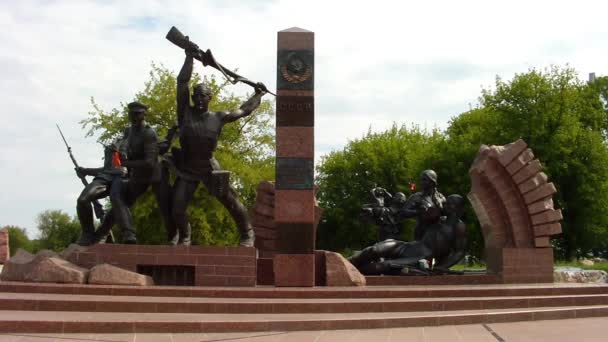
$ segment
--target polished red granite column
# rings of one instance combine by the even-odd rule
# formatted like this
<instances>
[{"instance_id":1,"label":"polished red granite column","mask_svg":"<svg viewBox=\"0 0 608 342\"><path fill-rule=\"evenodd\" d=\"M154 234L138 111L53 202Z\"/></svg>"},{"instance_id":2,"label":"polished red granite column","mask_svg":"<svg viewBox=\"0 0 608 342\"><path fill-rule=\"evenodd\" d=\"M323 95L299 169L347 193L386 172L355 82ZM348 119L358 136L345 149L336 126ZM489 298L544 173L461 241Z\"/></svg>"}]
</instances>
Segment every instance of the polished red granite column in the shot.
<instances>
[{"instance_id":1,"label":"polished red granite column","mask_svg":"<svg viewBox=\"0 0 608 342\"><path fill-rule=\"evenodd\" d=\"M275 220L278 233L278 252L273 261L276 286L314 286L315 264L314 260L315 240L314 216L315 212L315 200L313 188L314 172L314 33L296 27L278 32L276 128L276 174L275 197Z\"/></svg>"}]
</instances>

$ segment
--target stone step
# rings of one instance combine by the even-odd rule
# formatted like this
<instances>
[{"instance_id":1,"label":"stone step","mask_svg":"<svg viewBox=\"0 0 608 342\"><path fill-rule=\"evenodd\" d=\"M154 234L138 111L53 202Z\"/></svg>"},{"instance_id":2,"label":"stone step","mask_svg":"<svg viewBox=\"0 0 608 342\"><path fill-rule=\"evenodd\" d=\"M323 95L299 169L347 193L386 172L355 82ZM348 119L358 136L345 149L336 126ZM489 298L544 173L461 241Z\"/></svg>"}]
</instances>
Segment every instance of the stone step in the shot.
<instances>
[{"instance_id":1,"label":"stone step","mask_svg":"<svg viewBox=\"0 0 608 342\"><path fill-rule=\"evenodd\" d=\"M320 314L215 314L161 313L127 313L47 311L22 311L4 310L0 311L0 333L144 333L148 332L163 333L236 332L357 329L387 328L507 322L593 317L608 316L608 305L523 309L469 310L438 312L356 313Z\"/></svg>"},{"instance_id":2,"label":"stone step","mask_svg":"<svg viewBox=\"0 0 608 342\"><path fill-rule=\"evenodd\" d=\"M282 288L270 287L241 288L217 287L159 286L142 287L126 286L94 285L40 283L7 282L0 281L0 292L17 293L48 293L86 295L141 296L170 297L201 297L224 298L433 298L456 297L524 296L546 296L608 294L608 284L560 284L488 285L438 285L401 287L397 286L349 287Z\"/></svg>"},{"instance_id":3,"label":"stone step","mask_svg":"<svg viewBox=\"0 0 608 342\"><path fill-rule=\"evenodd\" d=\"M522 296L442 298L399 298L343 299L290 299L280 298L276 299L262 298L202 298L168 297L77 295L29 293L0 293L0 306L2 310L116 312L166 313L315 313L400 312L433 311L480 310L516 308L557 307L597 305L608 305L608 294L596 295L550 296Z\"/></svg>"}]
</instances>

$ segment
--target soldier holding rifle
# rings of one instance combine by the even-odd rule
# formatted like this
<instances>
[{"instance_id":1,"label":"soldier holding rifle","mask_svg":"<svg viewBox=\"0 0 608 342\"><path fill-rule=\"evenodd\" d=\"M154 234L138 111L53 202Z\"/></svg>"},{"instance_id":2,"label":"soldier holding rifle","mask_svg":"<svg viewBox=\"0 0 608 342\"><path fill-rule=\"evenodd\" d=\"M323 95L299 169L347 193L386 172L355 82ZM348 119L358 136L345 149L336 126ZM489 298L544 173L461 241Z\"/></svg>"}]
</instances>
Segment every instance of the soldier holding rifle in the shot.
<instances>
[{"instance_id":1,"label":"soldier holding rifle","mask_svg":"<svg viewBox=\"0 0 608 342\"><path fill-rule=\"evenodd\" d=\"M172 215L177 231L179 244L190 245L191 231L187 220L186 209L201 181L206 187L227 209L235 221L240 234L240 246L253 246L255 237L244 205L240 202L234 189L229 185L226 171L222 171L218 161L213 157L222 129L224 125L249 115L260 105L262 96L268 91L262 83L254 83L240 76L237 80L254 86L256 93L236 110L215 112L209 111L209 104L212 98L211 90L203 83L195 85L192 96L192 106L190 102L189 82L193 71L193 58L201 60L204 65L211 65L226 74L237 75L223 68L214 60L209 51L203 52L174 28L169 33L167 38L181 47L185 48L186 58L177 79L177 113L181 151L174 150L174 159L178 177L173 188Z\"/></svg>"}]
</instances>

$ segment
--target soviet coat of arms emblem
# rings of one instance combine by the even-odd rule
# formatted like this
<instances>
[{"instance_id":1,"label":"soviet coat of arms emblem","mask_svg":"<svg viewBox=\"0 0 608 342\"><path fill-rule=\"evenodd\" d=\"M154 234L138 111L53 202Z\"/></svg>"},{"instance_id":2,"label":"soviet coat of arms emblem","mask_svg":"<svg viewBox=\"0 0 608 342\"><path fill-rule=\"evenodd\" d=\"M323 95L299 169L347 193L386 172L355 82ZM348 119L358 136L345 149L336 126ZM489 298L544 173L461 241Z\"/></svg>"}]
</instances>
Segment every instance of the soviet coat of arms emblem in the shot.
<instances>
[{"instance_id":1,"label":"soviet coat of arms emblem","mask_svg":"<svg viewBox=\"0 0 608 342\"><path fill-rule=\"evenodd\" d=\"M280 70L283 78L290 83L301 83L307 81L311 76L313 71L312 66L307 64L301 56L297 53L292 51L286 57L286 63L281 66Z\"/></svg>"}]
</instances>

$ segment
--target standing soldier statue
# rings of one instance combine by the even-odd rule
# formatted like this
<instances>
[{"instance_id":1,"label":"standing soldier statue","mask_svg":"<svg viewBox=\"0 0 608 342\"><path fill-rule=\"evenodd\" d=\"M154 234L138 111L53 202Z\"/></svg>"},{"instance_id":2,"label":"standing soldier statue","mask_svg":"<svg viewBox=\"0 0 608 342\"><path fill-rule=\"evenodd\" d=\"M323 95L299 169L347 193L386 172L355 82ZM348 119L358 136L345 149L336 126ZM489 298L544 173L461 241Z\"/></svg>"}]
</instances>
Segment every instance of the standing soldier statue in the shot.
<instances>
[{"instance_id":1,"label":"standing soldier statue","mask_svg":"<svg viewBox=\"0 0 608 342\"><path fill-rule=\"evenodd\" d=\"M97 242L105 239L113 225L117 222L122 232L122 242L128 244L137 244L137 239L130 209L141 195L151 186L157 199L165 226L171 225L170 221L167 195L161 186L161 168L158 160L159 152L159 143L157 135L153 128L146 124L145 117L148 106L136 101L128 104L130 126L124 131L125 149L125 159L121 164L128 169L129 179L119 188L115 188L110 194L112 202L112 211L105 216L101 225L95 234L95 241Z\"/></svg>"},{"instance_id":2,"label":"standing soldier statue","mask_svg":"<svg viewBox=\"0 0 608 342\"><path fill-rule=\"evenodd\" d=\"M237 80L254 86L256 93L236 110L215 112L209 111L209 104L212 98L211 90L202 83L195 86L190 98L189 85L193 70L193 58L201 60L204 65L210 65L220 69L225 74L236 75L215 62L209 51L203 52L173 27L167 38L177 44L175 35L179 37L179 45L185 49L186 56L185 61L177 79L177 113L181 150L173 149L173 161L178 175L173 188L172 216L177 231L169 232L169 236L174 236L171 242L186 245L191 244L191 231L187 219L186 209L201 181L210 193L216 197L229 212L235 221L240 235L240 246L253 246L255 237L244 205L240 202L234 189L228 184L228 172L221 170L220 165L213 155L224 125L250 115L260 104L262 96L268 91L262 83L253 83L241 77Z\"/></svg>"}]
</instances>

